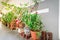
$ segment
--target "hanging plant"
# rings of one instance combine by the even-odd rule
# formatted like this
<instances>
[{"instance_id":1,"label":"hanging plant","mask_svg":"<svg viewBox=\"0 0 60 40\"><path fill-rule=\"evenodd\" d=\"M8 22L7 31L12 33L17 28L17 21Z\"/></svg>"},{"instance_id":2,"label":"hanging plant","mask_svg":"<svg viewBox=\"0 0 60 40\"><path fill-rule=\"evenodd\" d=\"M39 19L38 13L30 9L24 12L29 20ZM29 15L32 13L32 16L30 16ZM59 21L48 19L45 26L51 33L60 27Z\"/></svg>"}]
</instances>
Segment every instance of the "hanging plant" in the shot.
<instances>
[{"instance_id":1,"label":"hanging plant","mask_svg":"<svg viewBox=\"0 0 60 40\"><path fill-rule=\"evenodd\" d=\"M34 4L39 4L37 3L41 0L32 0L36 3Z\"/></svg>"}]
</instances>

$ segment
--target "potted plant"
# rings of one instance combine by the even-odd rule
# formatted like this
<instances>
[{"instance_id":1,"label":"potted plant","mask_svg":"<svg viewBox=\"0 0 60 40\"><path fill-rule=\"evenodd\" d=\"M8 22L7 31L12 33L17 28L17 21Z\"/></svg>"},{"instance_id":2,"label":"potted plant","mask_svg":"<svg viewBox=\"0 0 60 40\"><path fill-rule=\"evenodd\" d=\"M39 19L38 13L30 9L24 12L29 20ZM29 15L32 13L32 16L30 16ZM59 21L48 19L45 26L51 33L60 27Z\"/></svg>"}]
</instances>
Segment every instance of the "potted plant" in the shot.
<instances>
[{"instance_id":1,"label":"potted plant","mask_svg":"<svg viewBox=\"0 0 60 40\"><path fill-rule=\"evenodd\" d=\"M31 35L34 40L37 39L38 35L39 35L41 30L42 30L43 25L39 15L36 13L32 14L30 14L30 18L29 25L28 23L30 30L31 28Z\"/></svg>"},{"instance_id":2,"label":"potted plant","mask_svg":"<svg viewBox=\"0 0 60 40\"><path fill-rule=\"evenodd\" d=\"M21 25L20 21L22 21L17 19L19 18L22 11L21 12L22 8L18 7L17 7L14 5L9 4L4 2L2 2L2 5L4 5L6 10L8 11L11 10L11 13L10 14L12 14L7 16L9 17L10 15L12 19L13 19L10 23L11 28L14 28L11 26L14 26L14 22L15 22L15 26L18 26L16 27L21 26L22 26L23 22ZM15 19L12 17L15 16ZM6 18L2 18L5 20ZM8 15L9 13L10 12L7 13ZM4 17L4 15L2 16ZM12 15L14 16L11 16ZM9 18L8 17L8 19L9 19ZM5 21L5 23L6 23L6 22Z\"/></svg>"},{"instance_id":3,"label":"potted plant","mask_svg":"<svg viewBox=\"0 0 60 40\"><path fill-rule=\"evenodd\" d=\"M29 27L31 31L31 35L33 39L33 40L37 39L38 35L40 35L40 31L42 30L43 25L41 20L40 15L39 15L36 13L32 14L27 11L29 10L25 10L25 11L22 16L22 21Z\"/></svg>"},{"instance_id":4,"label":"potted plant","mask_svg":"<svg viewBox=\"0 0 60 40\"><path fill-rule=\"evenodd\" d=\"M17 19L16 18L16 17L13 12L9 12L1 17L3 18L2 19L3 23L7 23L5 25L9 27L12 27L14 23L13 20Z\"/></svg>"}]
</instances>

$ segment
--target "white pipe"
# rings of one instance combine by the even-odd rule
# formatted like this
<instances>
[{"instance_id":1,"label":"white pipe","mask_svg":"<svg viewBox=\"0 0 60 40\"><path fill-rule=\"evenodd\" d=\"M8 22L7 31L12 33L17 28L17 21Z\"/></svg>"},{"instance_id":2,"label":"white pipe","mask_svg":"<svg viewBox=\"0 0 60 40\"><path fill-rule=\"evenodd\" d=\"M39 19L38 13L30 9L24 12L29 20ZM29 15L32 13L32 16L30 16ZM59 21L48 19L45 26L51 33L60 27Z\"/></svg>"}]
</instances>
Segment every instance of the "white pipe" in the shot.
<instances>
[{"instance_id":1,"label":"white pipe","mask_svg":"<svg viewBox=\"0 0 60 40\"><path fill-rule=\"evenodd\" d=\"M37 12L38 14L43 13L48 13L49 12L49 8L45 8L45 9L34 11L30 14L32 14Z\"/></svg>"}]
</instances>

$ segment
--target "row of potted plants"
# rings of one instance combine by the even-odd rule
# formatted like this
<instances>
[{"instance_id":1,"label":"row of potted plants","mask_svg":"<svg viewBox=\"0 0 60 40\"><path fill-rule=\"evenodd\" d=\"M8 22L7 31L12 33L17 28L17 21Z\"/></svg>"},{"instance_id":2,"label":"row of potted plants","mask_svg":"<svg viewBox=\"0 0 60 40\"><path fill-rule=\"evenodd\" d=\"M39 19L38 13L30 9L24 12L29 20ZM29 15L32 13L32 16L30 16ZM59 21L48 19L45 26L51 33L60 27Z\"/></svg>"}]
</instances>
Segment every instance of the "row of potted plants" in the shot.
<instances>
[{"instance_id":1,"label":"row of potted plants","mask_svg":"<svg viewBox=\"0 0 60 40\"><path fill-rule=\"evenodd\" d=\"M43 26L43 24L40 17L42 17L36 13L31 14L28 10L28 8L23 8L17 7L13 5L12 5L2 2L2 4L8 8L8 9L13 8L12 11L9 12L5 14L3 14L2 18L2 22L11 29L11 30L15 28L16 30L17 26L19 28L23 28L23 30L25 26L25 34L29 33L28 32L32 33L31 34L32 39L35 40L39 38L40 37ZM27 33L26 33L26 29L27 31ZM28 27L29 28L27 28L27 27ZM31 30L29 31L28 30Z\"/></svg>"}]
</instances>

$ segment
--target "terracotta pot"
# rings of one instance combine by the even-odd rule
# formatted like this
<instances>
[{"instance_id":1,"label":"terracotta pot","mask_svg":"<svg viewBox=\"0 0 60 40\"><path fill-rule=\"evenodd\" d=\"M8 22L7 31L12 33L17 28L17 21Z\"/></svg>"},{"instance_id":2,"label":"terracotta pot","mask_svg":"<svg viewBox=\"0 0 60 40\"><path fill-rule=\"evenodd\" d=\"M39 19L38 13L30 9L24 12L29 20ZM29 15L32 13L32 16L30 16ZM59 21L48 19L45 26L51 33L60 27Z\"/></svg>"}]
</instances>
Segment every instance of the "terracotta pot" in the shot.
<instances>
[{"instance_id":1,"label":"terracotta pot","mask_svg":"<svg viewBox=\"0 0 60 40\"><path fill-rule=\"evenodd\" d=\"M31 31L31 34L32 40L36 40L37 38L37 36L35 31Z\"/></svg>"},{"instance_id":2,"label":"terracotta pot","mask_svg":"<svg viewBox=\"0 0 60 40\"><path fill-rule=\"evenodd\" d=\"M12 30L15 30L16 29L15 20L14 20L10 22L10 26L8 27Z\"/></svg>"}]
</instances>

